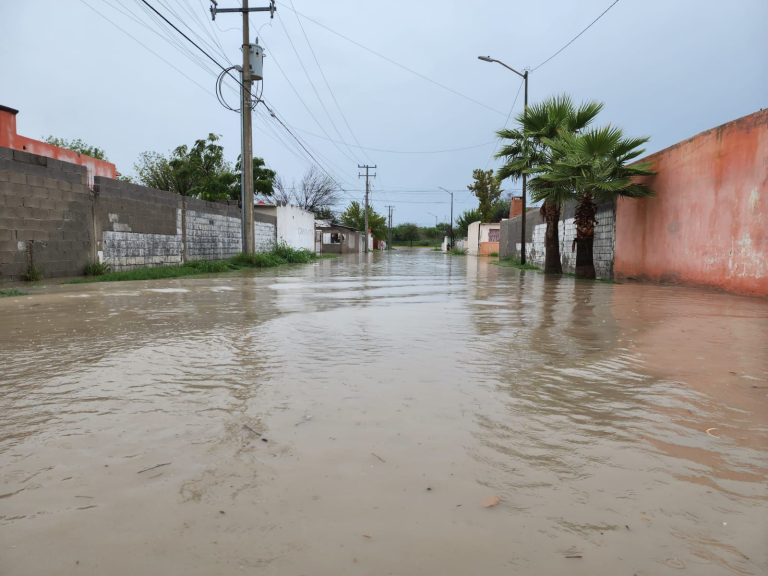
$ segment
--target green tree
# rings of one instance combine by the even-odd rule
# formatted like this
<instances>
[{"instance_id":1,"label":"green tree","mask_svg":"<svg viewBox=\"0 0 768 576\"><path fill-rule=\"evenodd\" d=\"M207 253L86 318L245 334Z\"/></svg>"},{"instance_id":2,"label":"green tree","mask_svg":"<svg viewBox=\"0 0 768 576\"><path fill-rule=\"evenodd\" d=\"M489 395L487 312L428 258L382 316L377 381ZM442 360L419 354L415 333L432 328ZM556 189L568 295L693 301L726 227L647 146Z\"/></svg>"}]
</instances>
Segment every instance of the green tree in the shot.
<instances>
[{"instance_id":1,"label":"green tree","mask_svg":"<svg viewBox=\"0 0 768 576\"><path fill-rule=\"evenodd\" d=\"M339 222L343 225L348 226L361 231L365 232L365 211L362 205L356 201L352 201L349 205L339 217ZM386 217L377 213L370 204L368 207L368 225L373 238L379 240L384 240L387 236L387 232Z\"/></svg>"},{"instance_id":2,"label":"green tree","mask_svg":"<svg viewBox=\"0 0 768 576\"><path fill-rule=\"evenodd\" d=\"M207 138L197 140L192 146L182 145L173 150L168 156L155 152L143 152L134 165L136 182L145 186L211 201L219 199L240 199L240 176L224 158L223 148L218 142L221 137L210 133ZM262 159L255 159L254 176L260 177L255 182L262 190L271 191L271 184L266 181L274 178L272 171L264 168Z\"/></svg>"},{"instance_id":3,"label":"green tree","mask_svg":"<svg viewBox=\"0 0 768 576\"><path fill-rule=\"evenodd\" d=\"M501 220L509 217L511 205L511 197L509 196L505 198L500 198L495 201L492 206L492 214L488 222L495 223L501 222Z\"/></svg>"},{"instance_id":4,"label":"green tree","mask_svg":"<svg viewBox=\"0 0 768 576\"><path fill-rule=\"evenodd\" d=\"M405 241L410 241L410 246L413 247L413 241L420 239L420 232L419 228L416 224L410 223L404 223L399 225L398 226L398 240Z\"/></svg>"},{"instance_id":5,"label":"green tree","mask_svg":"<svg viewBox=\"0 0 768 576\"><path fill-rule=\"evenodd\" d=\"M460 215L459 215L456 221L456 232L461 237L466 237L468 233L468 227L471 223L483 220L482 215L479 209L475 208L465 211Z\"/></svg>"},{"instance_id":6,"label":"green tree","mask_svg":"<svg viewBox=\"0 0 768 576\"><path fill-rule=\"evenodd\" d=\"M266 163L264 159L259 157L254 157L252 162L253 170L254 193L266 196L273 196L275 180L277 176L276 172L266 167ZM238 178L231 190L230 197L232 199L240 200L241 196L241 183L240 174L242 171L241 155L239 155L235 166L235 171Z\"/></svg>"},{"instance_id":7,"label":"green tree","mask_svg":"<svg viewBox=\"0 0 768 576\"><path fill-rule=\"evenodd\" d=\"M595 201L615 200L620 197L627 198L642 198L654 196L653 190L635 180L640 176L654 175L650 161L628 164L646 151L640 147L648 141L648 137L626 138L621 128L608 126L589 130L583 134L561 133L556 139L544 141L553 151L552 162L542 166L540 179L561 190L569 190L578 202L574 218L576 230L576 276L586 278L595 278L593 247L597 208Z\"/></svg>"},{"instance_id":8,"label":"green tree","mask_svg":"<svg viewBox=\"0 0 768 576\"><path fill-rule=\"evenodd\" d=\"M189 184L186 195L209 201L232 198L232 191L239 180L238 176L224 159L223 147L217 143L220 137L211 133L208 138L195 141L194 145L189 150L185 144L175 150L169 164L180 180Z\"/></svg>"},{"instance_id":9,"label":"green tree","mask_svg":"<svg viewBox=\"0 0 768 576\"><path fill-rule=\"evenodd\" d=\"M494 177L494 171L490 170L474 169L473 174L474 183L466 187L479 199L479 210L482 215L482 222L489 222L493 214L493 204L501 196L500 181Z\"/></svg>"},{"instance_id":10,"label":"green tree","mask_svg":"<svg viewBox=\"0 0 768 576\"><path fill-rule=\"evenodd\" d=\"M562 133L576 133L588 127L601 110L604 104L595 101L583 103L576 107L570 97L566 95L552 97L530 106L523 112L517 115L515 127L498 131L497 135L506 141L495 157L504 158L505 164L498 170L497 177L501 180L509 178L515 181L520 180L524 173L533 176L540 173L539 167L552 161L552 152L544 140L555 138ZM555 185L545 186L543 182L539 182L536 192L532 197L535 201L543 201L541 212L546 222L545 245L545 273L562 273L558 234L558 223L562 206L568 197L567 191Z\"/></svg>"},{"instance_id":11,"label":"green tree","mask_svg":"<svg viewBox=\"0 0 768 576\"><path fill-rule=\"evenodd\" d=\"M106 152L102 149L87 144L80 139L70 140L55 137L51 135L52 136L44 137L43 141L51 145L66 149L94 158L107 161Z\"/></svg>"}]
</instances>

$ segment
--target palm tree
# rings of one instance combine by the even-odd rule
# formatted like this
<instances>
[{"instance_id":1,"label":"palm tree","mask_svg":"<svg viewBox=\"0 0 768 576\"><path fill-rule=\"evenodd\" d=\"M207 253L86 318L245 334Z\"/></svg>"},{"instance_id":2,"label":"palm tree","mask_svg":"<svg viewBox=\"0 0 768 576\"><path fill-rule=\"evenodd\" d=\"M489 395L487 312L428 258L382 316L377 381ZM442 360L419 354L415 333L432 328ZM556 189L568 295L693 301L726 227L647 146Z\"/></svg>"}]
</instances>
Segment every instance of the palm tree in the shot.
<instances>
[{"instance_id":1,"label":"palm tree","mask_svg":"<svg viewBox=\"0 0 768 576\"><path fill-rule=\"evenodd\" d=\"M597 208L595 201L613 200L619 197L628 198L654 197L654 192L648 186L636 182L636 177L656 174L650 168L651 162L627 164L644 153L644 149L639 147L649 141L648 137L626 138L620 128L608 126L589 130L582 134L561 132L556 139L545 138L543 142L551 148L550 162L541 166L534 189L548 185L559 195L572 195L578 202L574 218L577 251L576 262L576 277L595 279L593 248Z\"/></svg>"},{"instance_id":2,"label":"palm tree","mask_svg":"<svg viewBox=\"0 0 768 576\"><path fill-rule=\"evenodd\" d=\"M603 104L596 101L581 103L577 108L567 94L552 97L530 106L523 112L516 116L517 128L499 130L497 134L500 138L508 141L494 157L505 158L507 162L497 171L497 178L501 181L507 178L518 180L524 174L535 175L539 173L539 167L550 161L550 150L544 139L553 139L562 133L576 133L587 127L602 109ZM559 250L558 225L560 211L564 201L561 193L542 185L538 191L539 196L533 197L535 201L544 200L541 210L547 225L545 239L545 273L562 273L562 269Z\"/></svg>"}]
</instances>

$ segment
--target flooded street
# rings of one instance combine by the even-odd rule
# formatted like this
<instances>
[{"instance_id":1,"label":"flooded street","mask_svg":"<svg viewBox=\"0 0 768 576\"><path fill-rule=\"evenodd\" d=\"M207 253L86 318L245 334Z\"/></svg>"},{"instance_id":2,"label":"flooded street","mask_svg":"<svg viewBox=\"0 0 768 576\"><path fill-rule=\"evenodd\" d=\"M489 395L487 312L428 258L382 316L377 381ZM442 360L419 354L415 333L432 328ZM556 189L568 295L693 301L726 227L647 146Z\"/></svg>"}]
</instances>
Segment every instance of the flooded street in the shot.
<instances>
[{"instance_id":1,"label":"flooded street","mask_svg":"<svg viewBox=\"0 0 768 576\"><path fill-rule=\"evenodd\" d=\"M19 575L446 575L746 575L768 574L768 301L697 289L636 284L607 285L497 267L486 259L453 257L426 250L401 249L389 254L356 255L317 263L210 277L144 282L49 286L31 290L32 296L0 299L0 575Z\"/></svg>"}]
</instances>

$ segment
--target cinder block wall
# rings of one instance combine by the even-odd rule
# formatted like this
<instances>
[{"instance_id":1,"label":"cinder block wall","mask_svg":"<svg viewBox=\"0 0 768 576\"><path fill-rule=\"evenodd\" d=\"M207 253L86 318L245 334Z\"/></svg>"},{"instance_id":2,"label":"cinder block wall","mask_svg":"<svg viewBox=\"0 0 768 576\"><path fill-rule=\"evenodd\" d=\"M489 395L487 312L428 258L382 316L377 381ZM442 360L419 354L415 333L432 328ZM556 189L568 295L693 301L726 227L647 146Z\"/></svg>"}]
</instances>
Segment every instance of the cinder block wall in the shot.
<instances>
[{"instance_id":1,"label":"cinder block wall","mask_svg":"<svg viewBox=\"0 0 768 576\"><path fill-rule=\"evenodd\" d=\"M228 258L242 252L241 216L239 207L235 204L212 203L193 198L186 198L185 236L186 248L186 259L191 260L218 260Z\"/></svg>"},{"instance_id":2,"label":"cinder block wall","mask_svg":"<svg viewBox=\"0 0 768 576\"><path fill-rule=\"evenodd\" d=\"M90 261L107 262L114 271L151 266L177 265L185 261L198 259L215 260L230 257L241 251L241 228L240 209L232 202L212 203L103 177L95 177L93 192L87 185L87 172L85 167L6 148L0 148L0 280L17 280L33 265L40 268L45 278L83 275L84 266ZM277 222L274 216L255 213L256 251L263 252L275 249Z\"/></svg>"},{"instance_id":3,"label":"cinder block wall","mask_svg":"<svg viewBox=\"0 0 768 576\"><path fill-rule=\"evenodd\" d=\"M276 246L276 217L254 211L255 252L259 253L268 252L274 250Z\"/></svg>"},{"instance_id":4,"label":"cinder block wall","mask_svg":"<svg viewBox=\"0 0 768 576\"><path fill-rule=\"evenodd\" d=\"M95 199L94 204L94 216L95 260L108 263L113 271L121 271L139 267L170 265L179 265L183 260L182 210L183 198L176 194L97 176L94 180Z\"/></svg>"},{"instance_id":5,"label":"cinder block wall","mask_svg":"<svg viewBox=\"0 0 768 576\"><path fill-rule=\"evenodd\" d=\"M91 254L91 223L92 193L86 184L87 172L85 167L6 148L0 148L0 279L18 279L33 265L40 269L45 277L80 275Z\"/></svg>"}]
</instances>

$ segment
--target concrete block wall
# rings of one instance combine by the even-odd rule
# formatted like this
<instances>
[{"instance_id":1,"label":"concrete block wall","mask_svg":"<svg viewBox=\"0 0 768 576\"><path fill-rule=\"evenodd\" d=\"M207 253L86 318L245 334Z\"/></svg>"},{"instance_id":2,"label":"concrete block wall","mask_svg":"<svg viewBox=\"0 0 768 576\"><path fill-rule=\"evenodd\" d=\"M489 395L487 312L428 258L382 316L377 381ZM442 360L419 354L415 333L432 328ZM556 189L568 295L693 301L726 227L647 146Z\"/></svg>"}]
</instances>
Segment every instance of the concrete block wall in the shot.
<instances>
[{"instance_id":1,"label":"concrete block wall","mask_svg":"<svg viewBox=\"0 0 768 576\"><path fill-rule=\"evenodd\" d=\"M45 277L80 275L91 254L91 217L92 193L87 184L87 169L83 167L7 148L0 148L0 279L17 280L33 265L40 269Z\"/></svg>"},{"instance_id":2,"label":"concrete block wall","mask_svg":"<svg viewBox=\"0 0 768 576\"><path fill-rule=\"evenodd\" d=\"M139 267L177 265L183 262L183 247L182 220L183 198L172 193L97 176L94 180L95 199L94 204L94 231L96 260L108 263L113 271L124 271Z\"/></svg>"},{"instance_id":3,"label":"concrete block wall","mask_svg":"<svg viewBox=\"0 0 768 576\"><path fill-rule=\"evenodd\" d=\"M268 252L274 250L276 246L276 240L277 230L275 217L255 212L254 213L255 252L259 253Z\"/></svg>"},{"instance_id":4,"label":"concrete block wall","mask_svg":"<svg viewBox=\"0 0 768 576\"><path fill-rule=\"evenodd\" d=\"M185 238L187 260L219 260L228 258L242 252L242 239L240 210L237 206L223 203L213 203L186 197Z\"/></svg>"},{"instance_id":5,"label":"concrete block wall","mask_svg":"<svg viewBox=\"0 0 768 576\"><path fill-rule=\"evenodd\" d=\"M6 148L0 148L0 279L19 279L32 264L40 268L45 278L81 275L88 261L107 262L113 271L122 271L140 267L175 265L198 259L215 260L228 258L241 252L241 227L240 208L233 202L207 202L104 177L95 177L92 191L87 185L87 171L85 167ZM254 213L257 252L274 250L277 236L276 216Z\"/></svg>"},{"instance_id":6,"label":"concrete block wall","mask_svg":"<svg viewBox=\"0 0 768 576\"><path fill-rule=\"evenodd\" d=\"M597 278L613 278L614 249L615 241L615 202L610 202L598 205L593 254L596 274ZM545 261L545 242L546 224L539 213L539 207L528 211L526 222L526 257L528 262L543 268ZM573 218L576 205L573 201L563 207L558 228L561 262L564 273L575 273L576 252L571 250L576 235L576 231ZM513 256L518 257L520 250L520 233L521 227L520 216L501 223L500 257Z\"/></svg>"}]
</instances>

